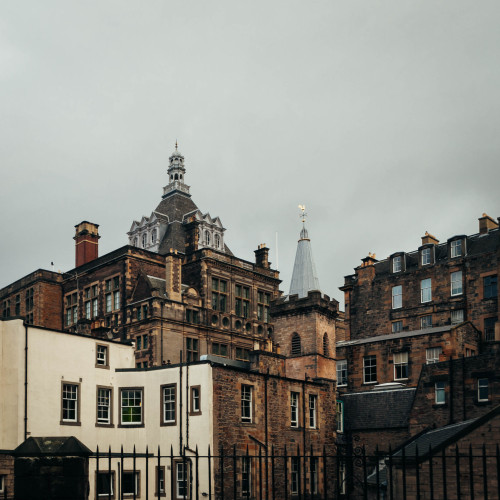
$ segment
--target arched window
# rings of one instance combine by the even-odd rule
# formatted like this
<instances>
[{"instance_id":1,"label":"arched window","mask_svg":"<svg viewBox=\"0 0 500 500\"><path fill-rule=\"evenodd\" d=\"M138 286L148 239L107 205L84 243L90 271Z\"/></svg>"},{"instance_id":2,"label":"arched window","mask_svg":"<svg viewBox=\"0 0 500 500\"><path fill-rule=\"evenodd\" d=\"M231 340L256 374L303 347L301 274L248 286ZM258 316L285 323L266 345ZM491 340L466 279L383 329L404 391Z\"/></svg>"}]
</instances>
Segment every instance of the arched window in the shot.
<instances>
[{"instance_id":1,"label":"arched window","mask_svg":"<svg viewBox=\"0 0 500 500\"><path fill-rule=\"evenodd\" d=\"M178 180L178 174L175 174L175 178L173 179Z\"/></svg>"},{"instance_id":2,"label":"arched window","mask_svg":"<svg viewBox=\"0 0 500 500\"><path fill-rule=\"evenodd\" d=\"M323 353L325 356L329 356L329 342L328 338L327 333L324 333L323 340Z\"/></svg>"},{"instance_id":3,"label":"arched window","mask_svg":"<svg viewBox=\"0 0 500 500\"><path fill-rule=\"evenodd\" d=\"M179 175L180 180L182 180L182 174Z\"/></svg>"},{"instance_id":4,"label":"arched window","mask_svg":"<svg viewBox=\"0 0 500 500\"><path fill-rule=\"evenodd\" d=\"M157 235L157 230L155 229L153 229L151 236L151 240L152 244L155 244L156 243Z\"/></svg>"},{"instance_id":5,"label":"arched window","mask_svg":"<svg viewBox=\"0 0 500 500\"><path fill-rule=\"evenodd\" d=\"M220 247L220 236L219 234L215 234L214 237L214 243L216 248L219 249Z\"/></svg>"},{"instance_id":6,"label":"arched window","mask_svg":"<svg viewBox=\"0 0 500 500\"><path fill-rule=\"evenodd\" d=\"M206 231L205 234L205 245L209 246L211 242L211 236L209 231Z\"/></svg>"},{"instance_id":7,"label":"arched window","mask_svg":"<svg viewBox=\"0 0 500 500\"><path fill-rule=\"evenodd\" d=\"M293 333L292 337L291 354L294 355L300 355L301 353L301 341L300 337L298 333Z\"/></svg>"},{"instance_id":8,"label":"arched window","mask_svg":"<svg viewBox=\"0 0 500 500\"><path fill-rule=\"evenodd\" d=\"M133 245L137 247L138 245L138 239L139 238L135 237L133 243Z\"/></svg>"},{"instance_id":9,"label":"arched window","mask_svg":"<svg viewBox=\"0 0 500 500\"><path fill-rule=\"evenodd\" d=\"M147 244L147 235L146 233L142 235L142 248L145 248Z\"/></svg>"}]
</instances>

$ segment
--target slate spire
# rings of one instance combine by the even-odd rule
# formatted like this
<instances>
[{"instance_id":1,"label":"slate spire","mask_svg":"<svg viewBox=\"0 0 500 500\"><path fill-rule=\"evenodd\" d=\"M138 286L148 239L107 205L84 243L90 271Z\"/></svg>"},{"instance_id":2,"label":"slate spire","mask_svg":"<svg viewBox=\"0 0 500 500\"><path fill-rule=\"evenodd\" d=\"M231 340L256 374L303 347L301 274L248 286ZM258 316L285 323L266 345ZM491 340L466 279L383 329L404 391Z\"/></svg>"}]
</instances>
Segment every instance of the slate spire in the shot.
<instances>
[{"instance_id":1,"label":"slate spire","mask_svg":"<svg viewBox=\"0 0 500 500\"><path fill-rule=\"evenodd\" d=\"M319 282L313 258L311 244L305 224L305 206L299 205L301 212L301 219L303 225L298 242L289 295L298 294L299 298L306 297L309 291L316 290L320 290Z\"/></svg>"}]
</instances>

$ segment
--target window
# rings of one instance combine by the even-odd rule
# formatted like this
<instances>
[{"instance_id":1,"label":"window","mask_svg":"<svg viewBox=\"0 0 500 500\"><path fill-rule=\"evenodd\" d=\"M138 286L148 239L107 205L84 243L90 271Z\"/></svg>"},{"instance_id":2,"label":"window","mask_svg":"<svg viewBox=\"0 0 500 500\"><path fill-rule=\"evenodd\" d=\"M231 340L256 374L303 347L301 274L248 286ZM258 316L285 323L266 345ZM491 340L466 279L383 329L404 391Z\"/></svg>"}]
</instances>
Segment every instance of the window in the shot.
<instances>
[{"instance_id":1,"label":"window","mask_svg":"<svg viewBox=\"0 0 500 500\"><path fill-rule=\"evenodd\" d=\"M338 472L339 476L338 480L339 488L339 493L343 495L347 494L346 493L346 465L345 461L341 460L339 462L339 468Z\"/></svg>"},{"instance_id":2,"label":"window","mask_svg":"<svg viewBox=\"0 0 500 500\"><path fill-rule=\"evenodd\" d=\"M452 296L461 295L463 291L462 288L462 271L459 271L451 273L451 294Z\"/></svg>"},{"instance_id":3,"label":"window","mask_svg":"<svg viewBox=\"0 0 500 500\"><path fill-rule=\"evenodd\" d=\"M141 307L138 307L136 311L136 318L139 322L142 318L142 314Z\"/></svg>"},{"instance_id":4,"label":"window","mask_svg":"<svg viewBox=\"0 0 500 500\"><path fill-rule=\"evenodd\" d=\"M240 347L236 347L235 352L235 356L237 360L249 361L250 359L250 349Z\"/></svg>"},{"instance_id":5,"label":"window","mask_svg":"<svg viewBox=\"0 0 500 500\"><path fill-rule=\"evenodd\" d=\"M432 287L431 278L421 280L421 303L423 303L428 302L432 300Z\"/></svg>"},{"instance_id":6,"label":"window","mask_svg":"<svg viewBox=\"0 0 500 500\"><path fill-rule=\"evenodd\" d=\"M462 240L455 240L451 242L451 258L461 257L462 253Z\"/></svg>"},{"instance_id":7,"label":"window","mask_svg":"<svg viewBox=\"0 0 500 500\"><path fill-rule=\"evenodd\" d=\"M153 229L151 235L151 243L154 245L156 243L157 237L157 230L155 229Z\"/></svg>"},{"instance_id":8,"label":"window","mask_svg":"<svg viewBox=\"0 0 500 500\"><path fill-rule=\"evenodd\" d=\"M105 281L105 288L106 292L105 300L106 308L106 312L110 312L120 309L120 293L119 289L120 281L120 276L116 276L112 278Z\"/></svg>"},{"instance_id":9,"label":"window","mask_svg":"<svg viewBox=\"0 0 500 500\"><path fill-rule=\"evenodd\" d=\"M193 386L191 387L190 396L190 414L193 415L197 414L201 414L201 390L200 386Z\"/></svg>"},{"instance_id":10,"label":"window","mask_svg":"<svg viewBox=\"0 0 500 500\"><path fill-rule=\"evenodd\" d=\"M348 371L347 370L347 359L337 360L337 386L346 386L347 384Z\"/></svg>"},{"instance_id":11,"label":"window","mask_svg":"<svg viewBox=\"0 0 500 500\"><path fill-rule=\"evenodd\" d=\"M61 423L79 423L79 384L63 383L62 386L62 402Z\"/></svg>"},{"instance_id":12,"label":"window","mask_svg":"<svg viewBox=\"0 0 500 500\"><path fill-rule=\"evenodd\" d=\"M466 348L465 351L466 354L465 355L466 357L470 357L475 356L475 350L473 349Z\"/></svg>"},{"instance_id":13,"label":"window","mask_svg":"<svg viewBox=\"0 0 500 500\"><path fill-rule=\"evenodd\" d=\"M291 457L291 494L293 495L297 495L299 491L299 458L297 457Z\"/></svg>"},{"instance_id":14,"label":"window","mask_svg":"<svg viewBox=\"0 0 500 500\"><path fill-rule=\"evenodd\" d=\"M309 427L315 429L317 426L317 396L315 395L309 395Z\"/></svg>"},{"instance_id":15,"label":"window","mask_svg":"<svg viewBox=\"0 0 500 500\"><path fill-rule=\"evenodd\" d=\"M6 485L6 476L2 474L0 474L0 493L5 493Z\"/></svg>"},{"instance_id":16,"label":"window","mask_svg":"<svg viewBox=\"0 0 500 500\"><path fill-rule=\"evenodd\" d=\"M344 427L344 415L343 402L339 400L337 400L336 405L336 428L338 433L343 433Z\"/></svg>"},{"instance_id":17,"label":"window","mask_svg":"<svg viewBox=\"0 0 500 500\"><path fill-rule=\"evenodd\" d=\"M247 498L251 496L251 458L247 456L243 456L242 459L242 496Z\"/></svg>"},{"instance_id":18,"label":"window","mask_svg":"<svg viewBox=\"0 0 500 500\"><path fill-rule=\"evenodd\" d=\"M113 298L114 310L118 310L120 307L120 293L119 291L115 291L114 293L113 291Z\"/></svg>"},{"instance_id":19,"label":"window","mask_svg":"<svg viewBox=\"0 0 500 500\"><path fill-rule=\"evenodd\" d=\"M29 288L31 289L26 290L25 301L25 306L26 312L28 312L32 310L34 306L34 292L33 288ZM76 296L75 298L75 304L76 302Z\"/></svg>"},{"instance_id":20,"label":"window","mask_svg":"<svg viewBox=\"0 0 500 500\"><path fill-rule=\"evenodd\" d=\"M432 327L432 315L425 315L427 316L422 316L420 319L420 325L421 329L430 328Z\"/></svg>"},{"instance_id":21,"label":"window","mask_svg":"<svg viewBox=\"0 0 500 500\"><path fill-rule=\"evenodd\" d=\"M428 265L431 263L431 248L423 248L421 252L421 266Z\"/></svg>"},{"instance_id":22,"label":"window","mask_svg":"<svg viewBox=\"0 0 500 500\"><path fill-rule=\"evenodd\" d=\"M2 316L5 318L10 317L10 300L6 300L3 304L3 311Z\"/></svg>"},{"instance_id":23,"label":"window","mask_svg":"<svg viewBox=\"0 0 500 500\"><path fill-rule=\"evenodd\" d=\"M149 343L149 338L148 334L144 334L142 335L138 335L136 338L136 350L138 351L148 349Z\"/></svg>"},{"instance_id":24,"label":"window","mask_svg":"<svg viewBox=\"0 0 500 500\"><path fill-rule=\"evenodd\" d=\"M104 345L97 344L96 349L96 366L100 367L104 366L104 367L108 366L108 346Z\"/></svg>"},{"instance_id":25,"label":"window","mask_svg":"<svg viewBox=\"0 0 500 500\"><path fill-rule=\"evenodd\" d=\"M122 492L123 496L138 496L140 488L139 487L139 479L140 471L123 471L122 488Z\"/></svg>"},{"instance_id":26,"label":"window","mask_svg":"<svg viewBox=\"0 0 500 500\"><path fill-rule=\"evenodd\" d=\"M186 361L189 362L193 362L199 360L198 339L194 338L188 338L190 337L186 338L186 350L187 354Z\"/></svg>"},{"instance_id":27,"label":"window","mask_svg":"<svg viewBox=\"0 0 500 500\"><path fill-rule=\"evenodd\" d=\"M252 422L252 397L253 387L246 385L242 385L241 392L241 418L242 422L246 422L248 423Z\"/></svg>"},{"instance_id":28,"label":"window","mask_svg":"<svg viewBox=\"0 0 500 500\"><path fill-rule=\"evenodd\" d=\"M291 427L298 427L299 423L299 393L295 392L291 392L290 397L291 420Z\"/></svg>"},{"instance_id":29,"label":"window","mask_svg":"<svg viewBox=\"0 0 500 500\"><path fill-rule=\"evenodd\" d=\"M462 309L458 309L456 310L452 310L451 313L451 324L454 325L462 323L464 320L464 310Z\"/></svg>"},{"instance_id":30,"label":"window","mask_svg":"<svg viewBox=\"0 0 500 500\"><path fill-rule=\"evenodd\" d=\"M489 399L489 379L485 378L481 378L479 379L478 380L478 401L488 401Z\"/></svg>"},{"instance_id":31,"label":"window","mask_svg":"<svg viewBox=\"0 0 500 500\"><path fill-rule=\"evenodd\" d=\"M325 332L323 336L323 352L324 356L329 356L329 341L327 333Z\"/></svg>"},{"instance_id":32,"label":"window","mask_svg":"<svg viewBox=\"0 0 500 500\"><path fill-rule=\"evenodd\" d=\"M144 319L146 319L148 316L148 305L143 305L142 308L142 314Z\"/></svg>"},{"instance_id":33,"label":"window","mask_svg":"<svg viewBox=\"0 0 500 500\"><path fill-rule=\"evenodd\" d=\"M293 333L292 337L291 346L291 355L300 355L301 353L301 339L298 333Z\"/></svg>"},{"instance_id":34,"label":"window","mask_svg":"<svg viewBox=\"0 0 500 500\"><path fill-rule=\"evenodd\" d=\"M114 471L99 471L96 475L96 492L98 497L102 497L107 498L111 495L112 498L114 498L114 485L115 475Z\"/></svg>"},{"instance_id":35,"label":"window","mask_svg":"<svg viewBox=\"0 0 500 500\"><path fill-rule=\"evenodd\" d=\"M143 422L142 404L143 396L143 389L139 388L128 388L126 389L121 389L121 425L127 426L134 425L141 425Z\"/></svg>"},{"instance_id":36,"label":"window","mask_svg":"<svg viewBox=\"0 0 500 500\"><path fill-rule=\"evenodd\" d=\"M163 411L162 420L162 424L167 425L176 425L176 387L175 383L170 385L166 385L161 387L162 395L162 405Z\"/></svg>"},{"instance_id":37,"label":"window","mask_svg":"<svg viewBox=\"0 0 500 500\"><path fill-rule=\"evenodd\" d=\"M212 354L224 357L228 357L228 345L226 344L217 343L213 342L212 345Z\"/></svg>"},{"instance_id":38,"label":"window","mask_svg":"<svg viewBox=\"0 0 500 500\"><path fill-rule=\"evenodd\" d=\"M247 318L249 317L250 307L250 291L249 287L245 287L241 285L235 285L235 315L240 316Z\"/></svg>"},{"instance_id":39,"label":"window","mask_svg":"<svg viewBox=\"0 0 500 500\"><path fill-rule=\"evenodd\" d=\"M111 412L112 406L112 388L97 387L97 424L104 424L108 425L112 423L112 416Z\"/></svg>"},{"instance_id":40,"label":"window","mask_svg":"<svg viewBox=\"0 0 500 500\"><path fill-rule=\"evenodd\" d=\"M112 298L111 294L107 294L106 297L106 312L108 313L112 311Z\"/></svg>"},{"instance_id":41,"label":"window","mask_svg":"<svg viewBox=\"0 0 500 500\"><path fill-rule=\"evenodd\" d=\"M376 356L374 355L364 356L363 361L364 383L373 383L377 382Z\"/></svg>"},{"instance_id":42,"label":"window","mask_svg":"<svg viewBox=\"0 0 500 500\"><path fill-rule=\"evenodd\" d=\"M188 462L176 462L175 466L176 474L176 498L179 499L189 498L188 475L188 470L189 466Z\"/></svg>"},{"instance_id":43,"label":"window","mask_svg":"<svg viewBox=\"0 0 500 500\"><path fill-rule=\"evenodd\" d=\"M392 333L397 333L401 332L403 327L403 323L402 320L400 320L392 323Z\"/></svg>"},{"instance_id":44,"label":"window","mask_svg":"<svg viewBox=\"0 0 500 500\"><path fill-rule=\"evenodd\" d=\"M435 404L445 404L446 399L445 396L445 382L436 382L435 385Z\"/></svg>"},{"instance_id":45,"label":"window","mask_svg":"<svg viewBox=\"0 0 500 500\"><path fill-rule=\"evenodd\" d=\"M317 495L318 491L318 463L319 459L316 457L311 457L310 460L310 464L311 472L310 470L311 478L311 492L313 495Z\"/></svg>"},{"instance_id":46,"label":"window","mask_svg":"<svg viewBox=\"0 0 500 500\"><path fill-rule=\"evenodd\" d=\"M20 315L21 297L22 296L18 295L15 298L15 315L18 316Z\"/></svg>"},{"instance_id":47,"label":"window","mask_svg":"<svg viewBox=\"0 0 500 500\"><path fill-rule=\"evenodd\" d=\"M402 353L396 353L393 355L394 373L394 380L408 379L408 352L404 352Z\"/></svg>"},{"instance_id":48,"label":"window","mask_svg":"<svg viewBox=\"0 0 500 500\"><path fill-rule=\"evenodd\" d=\"M209 231L205 231L205 243L203 243L207 246L210 246L211 242L211 235Z\"/></svg>"},{"instance_id":49,"label":"window","mask_svg":"<svg viewBox=\"0 0 500 500\"><path fill-rule=\"evenodd\" d=\"M497 296L497 278L496 274L491 276L487 276L483 278L483 282L484 298L496 298Z\"/></svg>"},{"instance_id":50,"label":"window","mask_svg":"<svg viewBox=\"0 0 500 500\"><path fill-rule=\"evenodd\" d=\"M497 317L492 317L488 318L484 318L484 337L485 341L494 341L495 339L495 324L497 321Z\"/></svg>"},{"instance_id":51,"label":"window","mask_svg":"<svg viewBox=\"0 0 500 500\"><path fill-rule=\"evenodd\" d=\"M212 278L212 309L217 311L226 312L227 304L227 282L223 280L216 278Z\"/></svg>"},{"instance_id":52,"label":"window","mask_svg":"<svg viewBox=\"0 0 500 500\"><path fill-rule=\"evenodd\" d=\"M270 300L271 294L259 291L257 295L257 299L258 304L257 311L257 317L259 321L269 322L269 310Z\"/></svg>"},{"instance_id":53,"label":"window","mask_svg":"<svg viewBox=\"0 0 500 500\"><path fill-rule=\"evenodd\" d=\"M142 248L145 248L147 245L147 234L145 234L147 233L143 234L141 240L142 244Z\"/></svg>"},{"instance_id":54,"label":"window","mask_svg":"<svg viewBox=\"0 0 500 500\"><path fill-rule=\"evenodd\" d=\"M442 348L440 347L434 347L426 349L426 364L431 364L439 362L441 353L442 353Z\"/></svg>"},{"instance_id":55,"label":"window","mask_svg":"<svg viewBox=\"0 0 500 500\"><path fill-rule=\"evenodd\" d=\"M156 466L156 475L155 486L156 490L155 492L155 496L165 496L166 493L165 488L165 467L163 466L159 466L161 467Z\"/></svg>"},{"instance_id":56,"label":"window","mask_svg":"<svg viewBox=\"0 0 500 500\"><path fill-rule=\"evenodd\" d=\"M401 272L402 268L402 260L401 256L397 256L393 258L392 263L392 267L393 273L396 273Z\"/></svg>"},{"instance_id":57,"label":"window","mask_svg":"<svg viewBox=\"0 0 500 500\"><path fill-rule=\"evenodd\" d=\"M400 285L398 286L394 286L392 289L392 308L394 309L401 308L402 306L402 286Z\"/></svg>"},{"instance_id":58,"label":"window","mask_svg":"<svg viewBox=\"0 0 500 500\"><path fill-rule=\"evenodd\" d=\"M190 323L197 324L199 324L199 313L197 310L193 310L187 309L186 312L186 321Z\"/></svg>"},{"instance_id":59,"label":"window","mask_svg":"<svg viewBox=\"0 0 500 500\"><path fill-rule=\"evenodd\" d=\"M217 233L215 233L214 236L214 245L216 249L220 249L221 245L220 244L220 235Z\"/></svg>"},{"instance_id":60,"label":"window","mask_svg":"<svg viewBox=\"0 0 500 500\"><path fill-rule=\"evenodd\" d=\"M75 291L74 293L67 295L65 299L66 303L65 305L66 309L66 315L65 313L66 321L66 326L72 325L77 323L78 317L77 294Z\"/></svg>"}]
</instances>

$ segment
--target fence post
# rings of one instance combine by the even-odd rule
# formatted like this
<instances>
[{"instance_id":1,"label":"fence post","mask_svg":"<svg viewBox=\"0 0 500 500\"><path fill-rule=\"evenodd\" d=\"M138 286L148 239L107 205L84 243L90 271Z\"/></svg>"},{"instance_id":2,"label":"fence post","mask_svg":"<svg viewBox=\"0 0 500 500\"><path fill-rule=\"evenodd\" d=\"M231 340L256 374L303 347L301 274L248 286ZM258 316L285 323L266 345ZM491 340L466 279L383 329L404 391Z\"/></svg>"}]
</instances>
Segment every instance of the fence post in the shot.
<instances>
[{"instance_id":1,"label":"fence post","mask_svg":"<svg viewBox=\"0 0 500 500\"><path fill-rule=\"evenodd\" d=\"M248 445L247 443L246 452L247 473L248 481L248 483L246 489L246 498L248 499L250 498L251 482L251 463L249 455L249 450Z\"/></svg>"},{"instance_id":2,"label":"fence post","mask_svg":"<svg viewBox=\"0 0 500 500\"><path fill-rule=\"evenodd\" d=\"M263 498L262 495L262 448L263 447L259 446L259 496L260 500L264 499Z\"/></svg>"},{"instance_id":3,"label":"fence post","mask_svg":"<svg viewBox=\"0 0 500 500\"><path fill-rule=\"evenodd\" d=\"M446 455L445 450L443 447L442 454L442 469L443 489L443 494L444 500L447 500L447 484L446 463Z\"/></svg>"},{"instance_id":4,"label":"fence post","mask_svg":"<svg viewBox=\"0 0 500 500\"><path fill-rule=\"evenodd\" d=\"M195 496L195 500L199 500L199 458L198 445L196 445L195 454L195 479L196 483Z\"/></svg>"},{"instance_id":5,"label":"fence post","mask_svg":"<svg viewBox=\"0 0 500 500\"><path fill-rule=\"evenodd\" d=\"M112 496L112 486L113 482L112 471L111 449L111 447L109 444L108 463L108 467L109 483L108 496L108 500L111 500Z\"/></svg>"},{"instance_id":6,"label":"fence post","mask_svg":"<svg viewBox=\"0 0 500 500\"><path fill-rule=\"evenodd\" d=\"M233 445L233 498L236 499L237 497L237 464L236 449L236 445Z\"/></svg>"},{"instance_id":7,"label":"fence post","mask_svg":"<svg viewBox=\"0 0 500 500\"><path fill-rule=\"evenodd\" d=\"M407 498L406 483L406 463L405 446L403 446L402 451L402 472L403 492L403 496L404 500L408 499Z\"/></svg>"},{"instance_id":8,"label":"fence post","mask_svg":"<svg viewBox=\"0 0 500 500\"><path fill-rule=\"evenodd\" d=\"M469 445L469 478L470 496L470 500L474 500L474 486L473 467L473 462L472 447L470 443Z\"/></svg>"},{"instance_id":9,"label":"fence post","mask_svg":"<svg viewBox=\"0 0 500 500\"><path fill-rule=\"evenodd\" d=\"M133 477L132 475L133 481L133 500L136 500L136 454L136 448L134 443L133 450Z\"/></svg>"},{"instance_id":10,"label":"fence post","mask_svg":"<svg viewBox=\"0 0 500 500\"><path fill-rule=\"evenodd\" d=\"M376 483L377 487L376 492L376 496L377 500L380 500L380 479L379 460L379 448L377 443L375 452L376 454Z\"/></svg>"},{"instance_id":11,"label":"fence post","mask_svg":"<svg viewBox=\"0 0 500 500\"><path fill-rule=\"evenodd\" d=\"M434 500L434 496L433 469L433 458L431 445L429 443L429 454L428 452L429 460L429 473L430 493L430 500Z\"/></svg>"},{"instance_id":12,"label":"fence post","mask_svg":"<svg viewBox=\"0 0 500 500\"><path fill-rule=\"evenodd\" d=\"M208 461L209 485L209 500L213 499L212 498L211 477L211 453L210 444L208 447Z\"/></svg>"},{"instance_id":13,"label":"fence post","mask_svg":"<svg viewBox=\"0 0 500 500\"><path fill-rule=\"evenodd\" d=\"M120 491L120 499L123 500L123 479L124 473L123 475L124 465L124 458L123 445L121 445L120 460L121 465L120 470L120 485L119 483Z\"/></svg>"},{"instance_id":14,"label":"fence post","mask_svg":"<svg viewBox=\"0 0 500 500\"><path fill-rule=\"evenodd\" d=\"M220 451L220 475L221 481L220 485L221 491L221 500L224 500L224 450L223 446L221 446Z\"/></svg>"},{"instance_id":15,"label":"fence post","mask_svg":"<svg viewBox=\"0 0 500 500\"><path fill-rule=\"evenodd\" d=\"M285 500L288 500L288 487L287 466L287 449L285 444L284 449L284 480L285 496ZM497 466L500 465L500 461L498 459L498 447L497 449ZM500 488L500 484L499 482L499 486Z\"/></svg>"},{"instance_id":16,"label":"fence post","mask_svg":"<svg viewBox=\"0 0 500 500\"><path fill-rule=\"evenodd\" d=\"M96 474L95 478L96 486L95 488L96 492L96 496L98 496L98 489L99 465L99 447L97 444L96 451ZM6 499L6 494L5 497Z\"/></svg>"},{"instance_id":17,"label":"fence post","mask_svg":"<svg viewBox=\"0 0 500 500\"><path fill-rule=\"evenodd\" d=\"M171 498L174 498L175 487L177 479L176 476L176 470L174 462L173 453L173 447L171 443L170 457L170 461L171 475L170 473L171 479L170 483L171 491Z\"/></svg>"},{"instance_id":18,"label":"fence post","mask_svg":"<svg viewBox=\"0 0 500 500\"><path fill-rule=\"evenodd\" d=\"M274 445L272 445L271 452L271 473L272 493L272 500L275 500L275 460L274 449Z\"/></svg>"},{"instance_id":19,"label":"fence post","mask_svg":"<svg viewBox=\"0 0 500 500\"><path fill-rule=\"evenodd\" d=\"M389 486L390 486L389 490L390 496L390 500L394 500L393 484L393 480L392 455L392 448L390 444L389 446Z\"/></svg>"},{"instance_id":20,"label":"fence post","mask_svg":"<svg viewBox=\"0 0 500 500\"><path fill-rule=\"evenodd\" d=\"M160 451L160 447L158 444L157 466L158 474L157 472L156 481L157 485L156 486L156 490L159 497L160 495L160 474L161 468ZM167 480L166 475L166 470L163 476L164 488L166 494L166 484Z\"/></svg>"},{"instance_id":21,"label":"fence post","mask_svg":"<svg viewBox=\"0 0 500 500\"><path fill-rule=\"evenodd\" d=\"M150 499L149 498L149 460L148 445L146 445L146 449L145 468L145 486L146 486L145 490L146 496L146 500Z\"/></svg>"},{"instance_id":22,"label":"fence post","mask_svg":"<svg viewBox=\"0 0 500 500\"><path fill-rule=\"evenodd\" d=\"M461 492L460 471L460 461L458 445L455 446L456 467L456 473L457 493L457 497L459 500L461 496Z\"/></svg>"},{"instance_id":23,"label":"fence post","mask_svg":"<svg viewBox=\"0 0 500 500\"><path fill-rule=\"evenodd\" d=\"M488 500L488 494L487 473L487 466L486 449L485 445L483 442L482 452L482 456L483 476L483 494L484 500Z\"/></svg>"},{"instance_id":24,"label":"fence post","mask_svg":"<svg viewBox=\"0 0 500 500\"><path fill-rule=\"evenodd\" d=\"M419 463L419 459L418 444L416 444L415 455L415 468L416 486L416 490L417 500L421 500L420 491L420 478Z\"/></svg>"}]
</instances>

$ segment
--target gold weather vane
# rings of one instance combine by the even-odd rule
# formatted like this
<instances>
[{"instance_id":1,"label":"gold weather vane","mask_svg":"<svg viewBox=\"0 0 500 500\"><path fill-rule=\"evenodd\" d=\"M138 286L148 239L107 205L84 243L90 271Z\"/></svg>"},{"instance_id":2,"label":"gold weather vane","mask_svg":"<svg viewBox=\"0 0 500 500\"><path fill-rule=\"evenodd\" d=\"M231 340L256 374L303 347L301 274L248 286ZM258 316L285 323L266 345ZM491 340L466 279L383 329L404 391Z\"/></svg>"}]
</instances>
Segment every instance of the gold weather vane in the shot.
<instances>
[{"instance_id":1,"label":"gold weather vane","mask_svg":"<svg viewBox=\"0 0 500 500\"><path fill-rule=\"evenodd\" d=\"M298 207L301 211L299 214L300 219L301 217L301 221L304 225L305 221L306 217L307 217L307 213L305 211L306 208L305 205L303 205L299 204Z\"/></svg>"}]
</instances>

